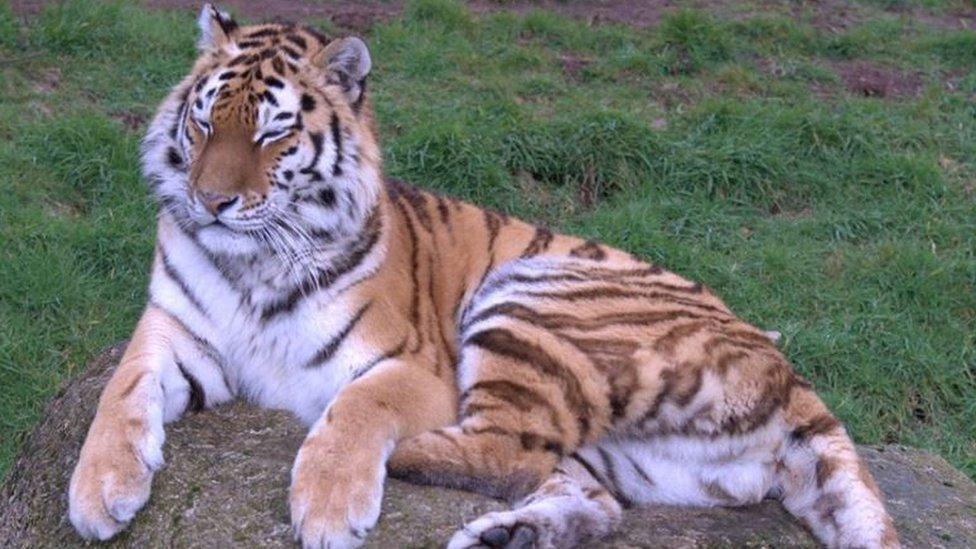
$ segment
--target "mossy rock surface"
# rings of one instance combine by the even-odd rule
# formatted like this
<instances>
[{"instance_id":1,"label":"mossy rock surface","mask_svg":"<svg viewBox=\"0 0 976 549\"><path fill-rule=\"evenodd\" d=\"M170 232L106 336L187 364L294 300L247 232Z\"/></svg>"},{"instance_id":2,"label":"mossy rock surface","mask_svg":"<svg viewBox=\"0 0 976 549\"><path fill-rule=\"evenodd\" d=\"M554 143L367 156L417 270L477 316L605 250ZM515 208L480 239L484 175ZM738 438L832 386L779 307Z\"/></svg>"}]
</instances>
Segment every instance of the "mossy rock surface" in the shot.
<instances>
[{"instance_id":1,"label":"mossy rock surface","mask_svg":"<svg viewBox=\"0 0 976 549\"><path fill-rule=\"evenodd\" d=\"M290 466L305 430L288 414L235 404L190 416L168 427L166 452L167 466L155 477L151 502L110 546L159 547L293 546L286 503ZM106 351L58 393L48 406L44 418L25 443L0 492L0 547L67 547L83 545L66 518L66 486L100 392L125 345L119 345ZM905 547L976 547L976 484L932 453L893 446L860 448L886 497ZM740 509L698 509L663 507L627 511L621 533L603 543L602 547L816 547L809 535L776 502L768 502ZM502 503L470 493L407 484L390 480L387 485L381 521L368 540L368 547L428 547L441 546L460 525L484 512L505 508Z\"/></svg>"}]
</instances>

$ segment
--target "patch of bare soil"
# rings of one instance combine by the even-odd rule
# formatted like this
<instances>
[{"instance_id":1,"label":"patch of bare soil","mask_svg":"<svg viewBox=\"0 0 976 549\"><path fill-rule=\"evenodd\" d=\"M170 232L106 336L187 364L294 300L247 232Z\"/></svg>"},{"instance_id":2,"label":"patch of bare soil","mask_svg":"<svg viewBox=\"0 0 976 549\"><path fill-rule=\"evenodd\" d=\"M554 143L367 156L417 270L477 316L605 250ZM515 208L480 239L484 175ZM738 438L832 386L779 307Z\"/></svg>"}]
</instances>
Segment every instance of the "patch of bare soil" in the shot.
<instances>
[{"instance_id":1,"label":"patch of bare soil","mask_svg":"<svg viewBox=\"0 0 976 549\"><path fill-rule=\"evenodd\" d=\"M921 93L926 82L920 73L908 73L881 66L866 59L830 62L827 67L837 75L848 92L865 97L897 99L916 97ZM774 59L762 58L756 60L756 67L765 74L775 77L783 77L789 69L779 65ZM836 95L838 90L832 85L820 82L812 82L809 87L811 92L819 97L826 98ZM951 89L954 84L953 74L948 74L945 79L945 85Z\"/></svg>"},{"instance_id":2,"label":"patch of bare soil","mask_svg":"<svg viewBox=\"0 0 976 549\"><path fill-rule=\"evenodd\" d=\"M590 24L613 23L645 28L655 25L665 13L676 10L675 2L668 0L587 0L583 1L535 0L518 0L511 2L500 2L496 0L471 0L466 4L475 13L485 13L507 11L522 14L536 10L550 11L585 21Z\"/></svg>"},{"instance_id":3,"label":"patch of bare soil","mask_svg":"<svg viewBox=\"0 0 976 549\"><path fill-rule=\"evenodd\" d=\"M861 10L844 0L814 0L809 2L796 2L792 9L794 17L799 17L805 9L810 15L809 24L820 31L842 32L861 23L864 19Z\"/></svg>"},{"instance_id":4,"label":"patch of bare soil","mask_svg":"<svg viewBox=\"0 0 976 549\"><path fill-rule=\"evenodd\" d=\"M583 69L592 63L591 60L581 56L570 54L565 54L560 56L559 60L562 71L568 77L573 80L579 80L580 74Z\"/></svg>"},{"instance_id":5,"label":"patch of bare soil","mask_svg":"<svg viewBox=\"0 0 976 549\"><path fill-rule=\"evenodd\" d=\"M146 123L146 117L140 114L130 111L117 111L111 113L110 116L114 119L122 123L127 130L131 132L140 132Z\"/></svg>"},{"instance_id":6,"label":"patch of bare soil","mask_svg":"<svg viewBox=\"0 0 976 549\"><path fill-rule=\"evenodd\" d=\"M880 67L868 61L857 60L833 63L832 68L840 77L849 91L855 94L867 97L890 98L916 97L922 90L924 83L921 75L913 73L905 73L886 68Z\"/></svg>"},{"instance_id":7,"label":"patch of bare soil","mask_svg":"<svg viewBox=\"0 0 976 549\"><path fill-rule=\"evenodd\" d=\"M976 29L976 10L968 10L945 13L932 13L923 9L900 6L894 6L888 10L889 12L899 14L909 19L916 20L933 27L950 30Z\"/></svg>"},{"instance_id":8,"label":"patch of bare soil","mask_svg":"<svg viewBox=\"0 0 976 549\"><path fill-rule=\"evenodd\" d=\"M31 75L31 79L33 83L34 91L43 95L49 95L55 92L60 86L62 75L61 70L56 67L44 69Z\"/></svg>"},{"instance_id":9,"label":"patch of bare soil","mask_svg":"<svg viewBox=\"0 0 976 549\"><path fill-rule=\"evenodd\" d=\"M237 17L258 22L302 22L311 18L330 20L336 26L343 29L358 32L366 32L376 23L392 19L402 13L402 3L397 1L383 2L373 0L361 1L339 0L324 2L317 2L282 0L216 0L215 5ZM153 8L191 10L195 12L200 9L201 4L200 0L143 0L143 4Z\"/></svg>"}]
</instances>

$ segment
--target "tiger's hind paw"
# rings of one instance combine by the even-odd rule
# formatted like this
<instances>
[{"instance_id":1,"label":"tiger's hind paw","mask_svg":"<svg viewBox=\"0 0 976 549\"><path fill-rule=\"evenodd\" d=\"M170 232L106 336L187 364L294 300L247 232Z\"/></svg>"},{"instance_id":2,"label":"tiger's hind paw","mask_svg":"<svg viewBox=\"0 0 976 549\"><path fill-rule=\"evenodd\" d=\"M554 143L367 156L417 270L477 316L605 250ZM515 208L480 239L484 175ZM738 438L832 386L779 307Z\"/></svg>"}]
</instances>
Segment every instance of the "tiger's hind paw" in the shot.
<instances>
[{"instance_id":1,"label":"tiger's hind paw","mask_svg":"<svg viewBox=\"0 0 976 549\"><path fill-rule=\"evenodd\" d=\"M454 535L448 544L448 549L472 549L493 548L516 549L540 549L553 547L552 541L546 541L545 526L528 517L524 517L517 511L490 513L468 524Z\"/></svg>"}]
</instances>

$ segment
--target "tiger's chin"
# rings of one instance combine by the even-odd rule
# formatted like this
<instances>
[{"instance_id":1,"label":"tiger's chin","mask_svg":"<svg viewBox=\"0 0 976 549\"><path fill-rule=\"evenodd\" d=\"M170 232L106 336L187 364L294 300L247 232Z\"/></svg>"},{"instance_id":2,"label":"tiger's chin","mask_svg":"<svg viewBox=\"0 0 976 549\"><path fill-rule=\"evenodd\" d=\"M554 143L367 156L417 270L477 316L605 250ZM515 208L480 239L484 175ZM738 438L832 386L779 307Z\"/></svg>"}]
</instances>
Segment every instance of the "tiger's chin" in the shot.
<instances>
[{"instance_id":1,"label":"tiger's chin","mask_svg":"<svg viewBox=\"0 0 976 549\"><path fill-rule=\"evenodd\" d=\"M196 233L197 239L201 246L213 254L231 256L243 256L252 257L268 250L266 244L252 234L235 230L222 223L212 223L199 228Z\"/></svg>"}]
</instances>

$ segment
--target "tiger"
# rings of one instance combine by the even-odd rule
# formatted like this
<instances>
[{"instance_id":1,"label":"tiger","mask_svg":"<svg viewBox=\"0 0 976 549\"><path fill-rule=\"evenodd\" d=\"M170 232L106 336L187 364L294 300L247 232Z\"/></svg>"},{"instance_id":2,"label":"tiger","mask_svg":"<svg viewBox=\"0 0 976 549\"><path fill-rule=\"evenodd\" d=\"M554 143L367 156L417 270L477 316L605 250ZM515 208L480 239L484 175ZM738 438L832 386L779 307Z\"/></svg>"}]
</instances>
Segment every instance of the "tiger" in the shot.
<instances>
[{"instance_id":1,"label":"tiger","mask_svg":"<svg viewBox=\"0 0 976 549\"><path fill-rule=\"evenodd\" d=\"M827 547L899 548L899 540L876 485L846 432L804 378L794 371L770 335L740 319L708 288L620 250L385 178L367 80L373 64L366 42L355 36L329 37L307 26L285 23L241 25L208 3L199 13L199 56L188 75L166 97L146 130L141 149L142 173L159 208L147 303L123 356L104 389L69 483L69 519L82 538L107 540L122 530L149 500L152 477L163 465L164 424L237 398L296 415L309 429L291 468L288 504L296 541L309 548L360 547L378 520L385 477L472 491L506 500L512 507L476 518L456 531L447 547L570 547L584 545L612 534L626 508L645 505L740 506L775 497Z\"/></svg>"}]
</instances>

